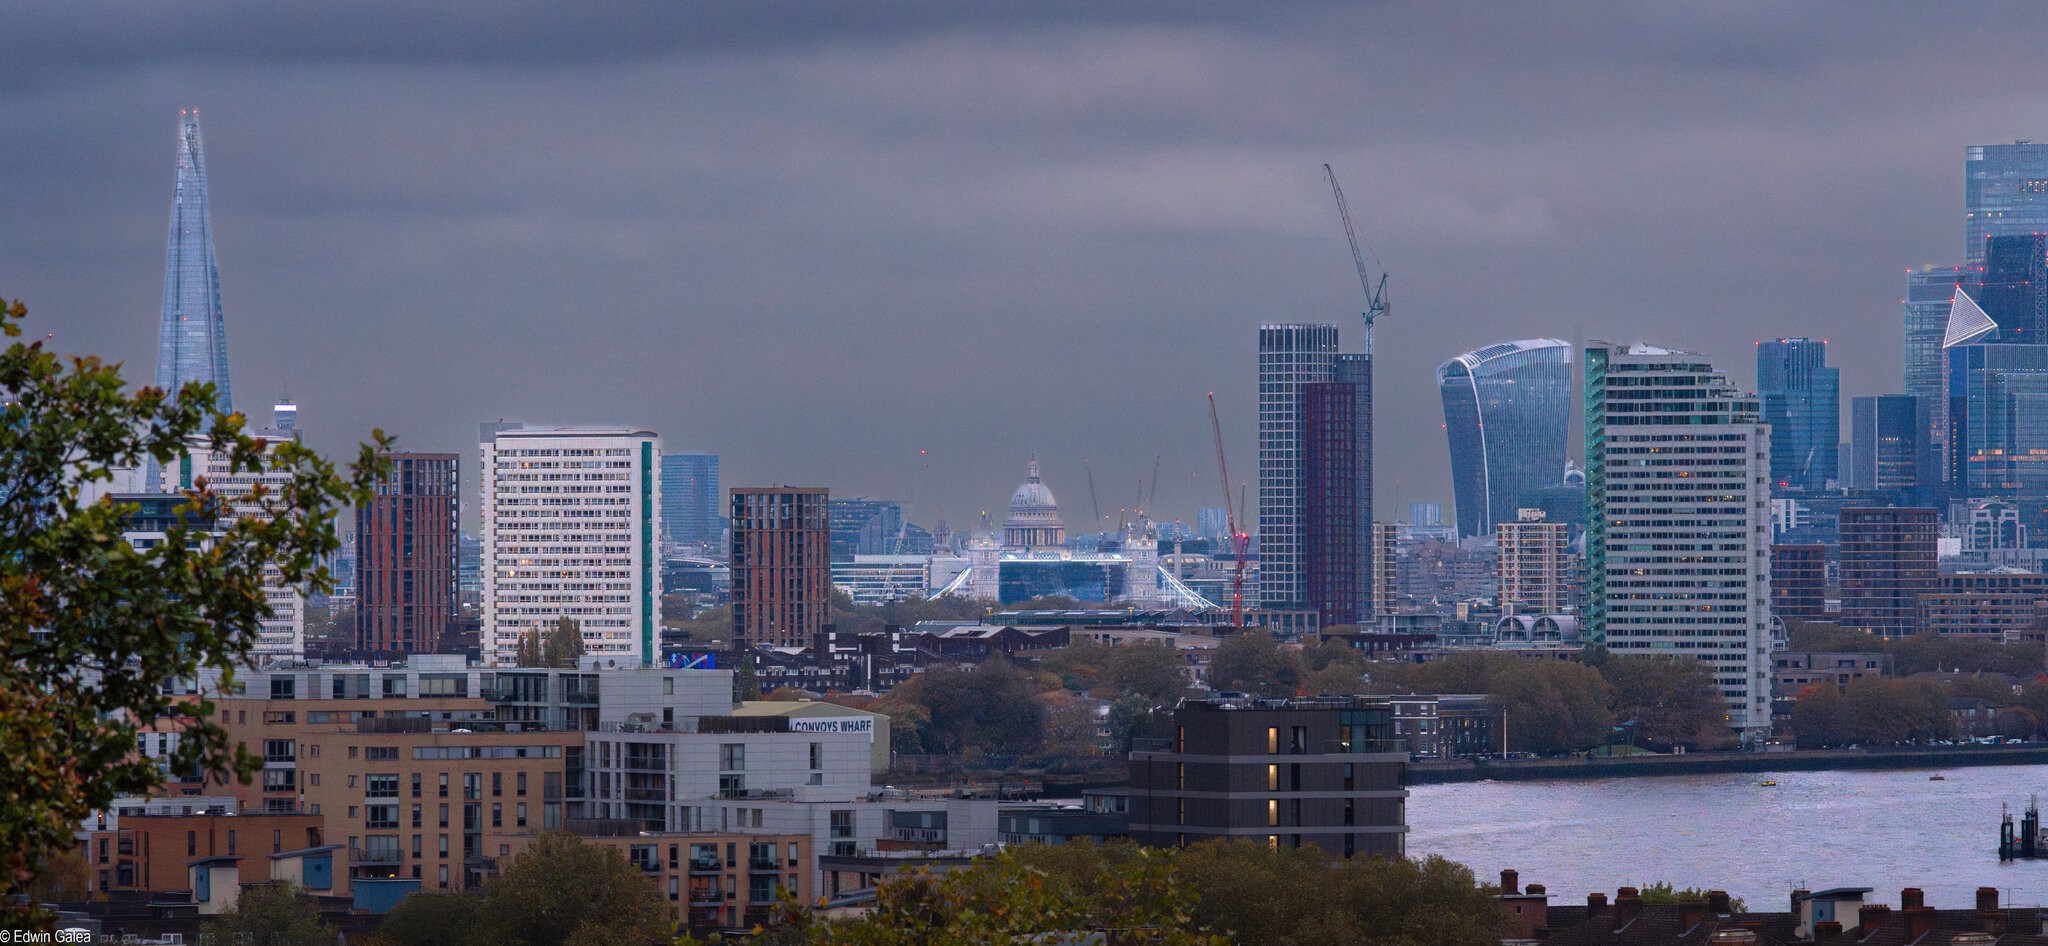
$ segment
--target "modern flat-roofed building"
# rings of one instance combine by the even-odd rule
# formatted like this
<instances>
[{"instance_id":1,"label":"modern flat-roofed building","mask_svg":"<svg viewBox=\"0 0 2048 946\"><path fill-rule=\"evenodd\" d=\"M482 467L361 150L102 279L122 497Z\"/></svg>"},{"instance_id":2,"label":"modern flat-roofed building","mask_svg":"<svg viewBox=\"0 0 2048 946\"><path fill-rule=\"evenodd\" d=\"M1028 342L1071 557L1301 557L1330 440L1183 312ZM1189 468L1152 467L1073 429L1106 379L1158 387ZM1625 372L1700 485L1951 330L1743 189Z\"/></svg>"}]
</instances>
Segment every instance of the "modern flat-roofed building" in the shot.
<instances>
[{"instance_id":1,"label":"modern flat-roofed building","mask_svg":"<svg viewBox=\"0 0 2048 946\"><path fill-rule=\"evenodd\" d=\"M1773 614L1783 621L1820 621L1826 619L1825 602L1827 587L1826 546L1817 544L1780 544L1771 546L1771 585Z\"/></svg>"},{"instance_id":2,"label":"modern flat-roofed building","mask_svg":"<svg viewBox=\"0 0 2048 946\"><path fill-rule=\"evenodd\" d=\"M658 438L652 431L624 428L579 428L484 424L481 437L482 603L481 653L487 663L513 664L521 637L545 632L564 616L579 623L585 653L619 666L649 665L660 654L656 636L660 624Z\"/></svg>"},{"instance_id":3,"label":"modern flat-roofed building","mask_svg":"<svg viewBox=\"0 0 2048 946\"><path fill-rule=\"evenodd\" d=\"M803 647L812 644L828 620L831 575L829 499L825 488L751 487L731 490L730 558L733 643Z\"/></svg>"},{"instance_id":4,"label":"modern flat-roofed building","mask_svg":"<svg viewBox=\"0 0 2048 946\"><path fill-rule=\"evenodd\" d=\"M1520 509L1517 521L1497 523L1496 530L1498 552L1499 598L1502 614L1529 614L1546 615L1563 613L1566 605L1567 551L1567 526L1563 523L1546 522L1542 510Z\"/></svg>"},{"instance_id":5,"label":"modern flat-roofed building","mask_svg":"<svg viewBox=\"0 0 2048 946\"><path fill-rule=\"evenodd\" d=\"M1841 510L1840 580L1842 624L1890 637L1915 633L1919 622L1919 596L1937 588L1939 523L1937 510L1923 507L1854 507Z\"/></svg>"},{"instance_id":6,"label":"modern flat-roofed building","mask_svg":"<svg viewBox=\"0 0 2048 946\"><path fill-rule=\"evenodd\" d=\"M399 654L435 652L456 614L459 529L458 458L455 454L390 453L391 472L376 484L374 498L356 509L356 649L366 653Z\"/></svg>"},{"instance_id":7,"label":"modern flat-roofed building","mask_svg":"<svg viewBox=\"0 0 2048 946\"><path fill-rule=\"evenodd\" d=\"M1135 841L1152 846L1179 846L1211 839L1249 839L1287 847L1316 846L1331 856L1405 854L1405 791L1401 785L1409 752L1393 737L1393 710L1387 701L1361 698L1282 700L1221 699L1182 702L1170 715L1169 735L1134 748L1130 756L1130 832Z\"/></svg>"}]
</instances>

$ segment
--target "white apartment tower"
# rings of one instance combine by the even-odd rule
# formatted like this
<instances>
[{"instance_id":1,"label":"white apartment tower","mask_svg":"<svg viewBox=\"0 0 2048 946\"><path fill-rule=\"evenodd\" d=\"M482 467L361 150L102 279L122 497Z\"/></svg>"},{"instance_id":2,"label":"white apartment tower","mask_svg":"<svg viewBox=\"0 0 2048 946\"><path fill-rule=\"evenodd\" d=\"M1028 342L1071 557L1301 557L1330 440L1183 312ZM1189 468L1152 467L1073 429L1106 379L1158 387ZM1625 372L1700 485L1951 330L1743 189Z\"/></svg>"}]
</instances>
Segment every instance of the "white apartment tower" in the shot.
<instances>
[{"instance_id":1,"label":"white apartment tower","mask_svg":"<svg viewBox=\"0 0 2048 946\"><path fill-rule=\"evenodd\" d=\"M654 432L625 428L565 428L486 424L481 427L481 657L494 665L512 665L521 636L534 629L545 630L565 616L580 622L586 656L627 666L649 666L659 655L660 600L659 439Z\"/></svg>"},{"instance_id":2,"label":"white apartment tower","mask_svg":"<svg viewBox=\"0 0 2048 946\"><path fill-rule=\"evenodd\" d=\"M174 470L166 469L158 482L163 492L173 493L192 488L194 481L203 477L210 489L222 496L233 516L269 517L263 503L250 498L259 482L267 489L269 502L277 500L278 492L291 478L290 471L234 472L230 453L212 450L209 440L191 441ZM272 615L262 620L258 639L252 650L252 659L304 656L305 597L301 588L284 584L279 570L273 565L265 566L264 593ZM283 442L296 439L293 432L272 427L250 429L246 433L266 440L270 449Z\"/></svg>"},{"instance_id":3,"label":"white apartment tower","mask_svg":"<svg viewBox=\"0 0 2048 946\"><path fill-rule=\"evenodd\" d=\"M1747 744L1762 740L1770 728L1770 427L1761 420L1757 396L1739 392L1701 355L1640 344L1625 346L1592 341L1586 358L1588 633L1617 654L1676 654L1708 661L1729 708L1731 725Z\"/></svg>"},{"instance_id":4,"label":"white apartment tower","mask_svg":"<svg viewBox=\"0 0 2048 946\"><path fill-rule=\"evenodd\" d=\"M1303 385L1335 380L1339 330L1333 324L1264 324L1259 327L1258 380L1258 599L1263 609L1301 608L1306 601L1303 466L1300 413Z\"/></svg>"},{"instance_id":5,"label":"white apartment tower","mask_svg":"<svg viewBox=\"0 0 2048 946\"><path fill-rule=\"evenodd\" d=\"M1566 555L1566 525L1561 523L1546 522L1543 510L1518 509L1517 521L1496 524L1498 583L1502 615L1524 614L1549 615L1561 613L1565 607Z\"/></svg>"}]
</instances>

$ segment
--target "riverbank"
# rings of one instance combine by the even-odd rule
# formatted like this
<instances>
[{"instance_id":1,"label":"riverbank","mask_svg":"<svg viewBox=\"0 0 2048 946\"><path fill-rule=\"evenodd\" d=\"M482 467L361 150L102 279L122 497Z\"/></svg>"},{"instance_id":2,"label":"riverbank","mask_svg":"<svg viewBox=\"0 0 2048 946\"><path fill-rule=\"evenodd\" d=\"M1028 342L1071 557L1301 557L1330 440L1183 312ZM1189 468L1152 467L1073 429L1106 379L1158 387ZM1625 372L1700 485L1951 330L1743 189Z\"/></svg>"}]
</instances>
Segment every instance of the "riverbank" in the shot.
<instances>
[{"instance_id":1,"label":"riverbank","mask_svg":"<svg viewBox=\"0 0 2048 946\"><path fill-rule=\"evenodd\" d=\"M2048 746L2028 745L2024 746L1971 746L1859 750L1822 750L1747 753L1723 752L1593 758L1494 760L1468 760L1410 763L1405 784L1424 785L1487 781L1522 781L1641 777L1721 773L1942 768L1977 766L2048 764Z\"/></svg>"}]
</instances>

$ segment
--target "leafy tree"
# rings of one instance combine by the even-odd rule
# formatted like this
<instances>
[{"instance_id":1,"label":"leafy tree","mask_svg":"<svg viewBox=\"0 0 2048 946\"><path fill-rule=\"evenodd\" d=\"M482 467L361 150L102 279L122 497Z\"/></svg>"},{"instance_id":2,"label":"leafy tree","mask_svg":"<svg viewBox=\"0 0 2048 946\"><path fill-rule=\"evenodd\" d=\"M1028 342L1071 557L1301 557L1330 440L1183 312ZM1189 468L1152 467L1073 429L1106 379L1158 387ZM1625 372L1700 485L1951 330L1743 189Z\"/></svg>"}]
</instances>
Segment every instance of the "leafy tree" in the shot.
<instances>
[{"instance_id":1,"label":"leafy tree","mask_svg":"<svg viewBox=\"0 0 2048 946\"><path fill-rule=\"evenodd\" d=\"M541 645L541 657L545 667L573 667L584 652L584 643L579 622L565 615L558 618Z\"/></svg>"},{"instance_id":2,"label":"leafy tree","mask_svg":"<svg viewBox=\"0 0 2048 946\"><path fill-rule=\"evenodd\" d=\"M479 898L469 893L446 891L419 891L404 898L385 915L377 931L390 946L456 946L469 940L471 931L476 925L481 904Z\"/></svg>"},{"instance_id":3,"label":"leafy tree","mask_svg":"<svg viewBox=\"0 0 2048 946\"><path fill-rule=\"evenodd\" d=\"M1319 849L1309 847L1272 849L1253 840L1196 844L1182 852L1176 863L1199 899L1193 913L1198 923L1265 946L1304 946L1401 943L1411 946L1490 946L1498 941L1501 915L1490 888L1478 884L1468 868L1437 856L1421 859L1362 857L1333 861Z\"/></svg>"},{"instance_id":4,"label":"leafy tree","mask_svg":"<svg viewBox=\"0 0 2048 946\"><path fill-rule=\"evenodd\" d=\"M1172 705L1189 685L1188 660L1183 653L1169 645L1137 644L1113 648L1107 666L1107 680L1116 698L1133 697L1154 705Z\"/></svg>"},{"instance_id":5,"label":"leafy tree","mask_svg":"<svg viewBox=\"0 0 2048 946\"><path fill-rule=\"evenodd\" d=\"M334 934L321 925L312 904L302 896L303 890L290 884L264 884L247 887L241 892L234 907L205 924L205 934L217 943L246 943L250 946L327 946L334 941Z\"/></svg>"},{"instance_id":6,"label":"leafy tree","mask_svg":"<svg viewBox=\"0 0 2048 946\"><path fill-rule=\"evenodd\" d=\"M663 897L650 880L615 848L587 842L565 832L552 831L541 834L498 875L486 881L469 941L504 946L554 946L608 943L641 946L671 943L673 932Z\"/></svg>"},{"instance_id":7,"label":"leafy tree","mask_svg":"<svg viewBox=\"0 0 2048 946\"><path fill-rule=\"evenodd\" d=\"M529 628L520 635L515 656L516 665L523 668L536 668L546 666L543 658L540 632L538 628Z\"/></svg>"},{"instance_id":8,"label":"leafy tree","mask_svg":"<svg viewBox=\"0 0 2048 946\"><path fill-rule=\"evenodd\" d=\"M1939 687L1926 683L1894 679L1867 677L1854 680L1841 689L1823 683L1801 693L1792 713L1792 725L1797 744L1802 748L1825 748L1851 745L1888 746L1956 738L1955 720Z\"/></svg>"},{"instance_id":9,"label":"leafy tree","mask_svg":"<svg viewBox=\"0 0 2048 946\"><path fill-rule=\"evenodd\" d=\"M1112 755L1125 756L1130 750L1133 736L1138 727L1151 716L1153 706L1137 697L1126 697L1111 704L1107 722Z\"/></svg>"},{"instance_id":10,"label":"leafy tree","mask_svg":"<svg viewBox=\"0 0 2048 946\"><path fill-rule=\"evenodd\" d=\"M1638 885L1639 895L1643 903L1654 905L1673 905L1690 901L1706 901L1710 892L1696 888L1677 888L1671 882L1660 882ZM1738 914L1747 912L1746 904L1740 897L1730 897L1730 913Z\"/></svg>"},{"instance_id":11,"label":"leafy tree","mask_svg":"<svg viewBox=\"0 0 2048 946\"><path fill-rule=\"evenodd\" d=\"M1264 630L1252 629L1231 635L1212 651L1208 669L1209 685L1219 690L1244 692L1263 697L1282 697L1294 695L1301 681L1299 664L1288 654L1283 652L1274 638Z\"/></svg>"},{"instance_id":12,"label":"leafy tree","mask_svg":"<svg viewBox=\"0 0 2048 946\"><path fill-rule=\"evenodd\" d=\"M1726 747L1734 741L1727 719L1727 705L1714 681L1710 665L1695 658L1671 655L1610 656L1598 670L1612 689L1611 708L1618 725L1632 728L1636 741L1649 747L1668 750L1680 746L1709 749Z\"/></svg>"},{"instance_id":13,"label":"leafy tree","mask_svg":"<svg viewBox=\"0 0 2048 946\"><path fill-rule=\"evenodd\" d=\"M210 700L172 699L166 685L210 667L227 674L249 654L269 608L264 592L266 570L284 583L326 592L333 584L319 561L340 547L332 523L337 509L369 498L374 480L389 465L376 455L390 443L378 432L346 473L294 440L270 445L245 433L243 415L218 412L211 385L191 384L173 396L150 386L128 391L117 368L92 357L61 358L38 342L13 341L0 354L0 550L0 699L0 847L0 888L17 889L39 873L50 854L69 845L74 825L121 794L146 794L161 783L156 763L137 752L137 727L173 718L182 734L170 768L249 778L261 763L252 753L230 744ZM260 486L241 499L265 513L235 518L221 495L202 479L183 492L185 514L221 523L211 536L197 523L173 524L151 549L137 549L122 538L122 521L138 508L91 496L120 470L133 470L152 460L170 466L192 445L225 455L235 473L285 473L279 486ZM18 340L26 310L19 302L0 306L0 333ZM24 925L35 920L10 899L0 897L0 926Z\"/></svg>"},{"instance_id":14,"label":"leafy tree","mask_svg":"<svg viewBox=\"0 0 2048 946\"><path fill-rule=\"evenodd\" d=\"M1038 694L1044 706L1044 742L1041 750L1050 754L1069 756L1086 756L1096 754L1097 702L1059 689Z\"/></svg>"},{"instance_id":15,"label":"leafy tree","mask_svg":"<svg viewBox=\"0 0 2048 946\"><path fill-rule=\"evenodd\" d=\"M1597 670L1569 661L1538 659L1503 653L1467 652L1392 672L1388 665L1374 664L1375 684L1390 681L1411 692L1485 694L1506 712L1510 746L1513 750L1549 754L1587 749L1602 743L1610 734L1614 717L1607 704L1610 689Z\"/></svg>"},{"instance_id":16,"label":"leafy tree","mask_svg":"<svg viewBox=\"0 0 2048 946\"><path fill-rule=\"evenodd\" d=\"M1116 649L1104 644L1085 641L1052 651L1040 660L1040 669L1055 676L1062 687L1077 693L1091 693L1103 685L1109 676Z\"/></svg>"},{"instance_id":17,"label":"leafy tree","mask_svg":"<svg viewBox=\"0 0 2048 946\"><path fill-rule=\"evenodd\" d=\"M74 847L62 849L52 853L45 861L41 871L27 886L26 892L32 903L85 901L90 894L90 868L80 850Z\"/></svg>"},{"instance_id":18,"label":"leafy tree","mask_svg":"<svg viewBox=\"0 0 2048 946\"><path fill-rule=\"evenodd\" d=\"M734 700L740 701L760 700L760 692L758 678L754 665L752 652L741 648L734 676Z\"/></svg>"},{"instance_id":19,"label":"leafy tree","mask_svg":"<svg viewBox=\"0 0 2048 946\"><path fill-rule=\"evenodd\" d=\"M923 732L925 751L944 754L972 749L988 753L1011 754L1036 750L1045 735L1045 712L1032 679L1005 660L993 657L968 670L955 666L936 666L912 678L920 684L908 695L922 704L930 719Z\"/></svg>"},{"instance_id":20,"label":"leafy tree","mask_svg":"<svg viewBox=\"0 0 2048 946\"><path fill-rule=\"evenodd\" d=\"M1014 847L970 867L937 874L924 870L890 876L879 885L874 909L864 916L834 920L787 902L775 930L766 931L768 943L843 946L1013 946L1020 943L1054 943L1076 933L1105 932L1107 941L1152 946L1227 946L1227 939L1195 928L1193 895L1176 873L1173 853L1121 846L1117 858L1087 857L1098 849L1082 844L1054 870L1039 866L1036 855L1065 848L1031 845L1031 856Z\"/></svg>"}]
</instances>

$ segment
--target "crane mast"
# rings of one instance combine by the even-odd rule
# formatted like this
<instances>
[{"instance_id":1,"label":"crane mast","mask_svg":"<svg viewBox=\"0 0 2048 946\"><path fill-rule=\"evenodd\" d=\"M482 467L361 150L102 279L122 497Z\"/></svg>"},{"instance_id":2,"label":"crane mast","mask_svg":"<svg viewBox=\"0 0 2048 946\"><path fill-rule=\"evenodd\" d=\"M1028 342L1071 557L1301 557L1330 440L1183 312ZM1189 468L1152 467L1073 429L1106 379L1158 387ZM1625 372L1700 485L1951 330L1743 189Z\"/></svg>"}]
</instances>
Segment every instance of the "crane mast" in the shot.
<instances>
[{"instance_id":1,"label":"crane mast","mask_svg":"<svg viewBox=\"0 0 2048 946\"><path fill-rule=\"evenodd\" d=\"M1332 167L1326 163L1324 168L1331 187L1366 301L1366 308L1363 314L1364 326L1364 353L1369 360L1374 354L1375 321L1389 312L1385 296L1387 277L1383 265L1376 282L1372 277L1343 192Z\"/></svg>"},{"instance_id":2,"label":"crane mast","mask_svg":"<svg viewBox=\"0 0 2048 946\"><path fill-rule=\"evenodd\" d=\"M1243 590L1249 546L1249 534L1240 530L1237 521L1237 505L1231 495L1231 481L1228 471L1224 443L1214 395L1211 391L1208 395L1208 404L1218 464L1221 487L1225 503L1227 529L1230 533L1235 558L1231 592L1232 626L1240 627L1244 626Z\"/></svg>"}]
</instances>

